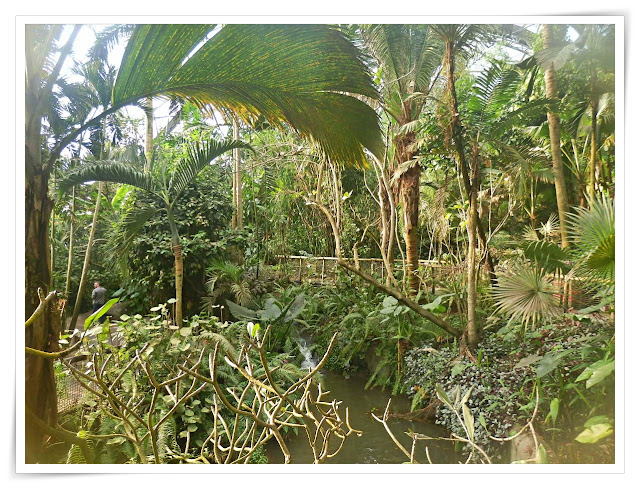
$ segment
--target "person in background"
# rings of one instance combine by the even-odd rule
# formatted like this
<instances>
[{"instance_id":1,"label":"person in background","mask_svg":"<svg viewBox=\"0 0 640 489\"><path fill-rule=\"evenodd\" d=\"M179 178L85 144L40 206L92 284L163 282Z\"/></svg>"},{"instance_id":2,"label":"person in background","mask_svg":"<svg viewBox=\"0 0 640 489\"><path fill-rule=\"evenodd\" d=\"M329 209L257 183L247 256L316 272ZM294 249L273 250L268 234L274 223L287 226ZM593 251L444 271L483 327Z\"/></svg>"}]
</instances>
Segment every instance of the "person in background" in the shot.
<instances>
[{"instance_id":1,"label":"person in background","mask_svg":"<svg viewBox=\"0 0 640 489\"><path fill-rule=\"evenodd\" d=\"M92 293L93 312L95 312L99 309L105 304L106 300L106 289L100 285L100 283L96 281L94 284L94 289ZM102 323L106 320L106 315L103 315L98 322Z\"/></svg>"}]
</instances>

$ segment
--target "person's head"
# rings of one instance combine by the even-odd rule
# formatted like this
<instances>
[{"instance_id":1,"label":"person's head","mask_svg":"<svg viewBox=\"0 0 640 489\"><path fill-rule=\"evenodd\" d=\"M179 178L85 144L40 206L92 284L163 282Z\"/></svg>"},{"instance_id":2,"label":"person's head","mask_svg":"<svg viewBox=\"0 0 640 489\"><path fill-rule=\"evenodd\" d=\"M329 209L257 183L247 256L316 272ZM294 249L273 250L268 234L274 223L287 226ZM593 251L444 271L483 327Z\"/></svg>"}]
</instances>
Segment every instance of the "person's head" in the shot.
<instances>
[{"instance_id":1,"label":"person's head","mask_svg":"<svg viewBox=\"0 0 640 489\"><path fill-rule=\"evenodd\" d=\"M95 282L94 283L94 288L100 287L100 283L97 281Z\"/></svg>"}]
</instances>

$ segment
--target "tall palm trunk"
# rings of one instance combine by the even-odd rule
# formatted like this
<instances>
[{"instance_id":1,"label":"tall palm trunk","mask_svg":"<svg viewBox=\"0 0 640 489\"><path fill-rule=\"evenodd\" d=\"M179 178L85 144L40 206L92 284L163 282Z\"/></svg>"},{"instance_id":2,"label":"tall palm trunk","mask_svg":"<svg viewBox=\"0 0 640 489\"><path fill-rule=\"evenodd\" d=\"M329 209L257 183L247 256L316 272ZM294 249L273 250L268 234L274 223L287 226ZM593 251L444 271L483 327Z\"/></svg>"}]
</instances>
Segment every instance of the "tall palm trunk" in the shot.
<instances>
[{"instance_id":1,"label":"tall palm trunk","mask_svg":"<svg viewBox=\"0 0 640 489\"><path fill-rule=\"evenodd\" d=\"M596 74L595 69L592 65L590 69L591 101L591 143L590 152L589 175L589 189L588 191L590 204L594 200L596 191L596 176L597 154L597 122L598 100L596 92Z\"/></svg>"},{"instance_id":2,"label":"tall palm trunk","mask_svg":"<svg viewBox=\"0 0 640 489\"><path fill-rule=\"evenodd\" d=\"M169 205L167 205L166 210L172 237L171 244L174 257L174 264L176 301L175 312L175 322L177 326L182 327L183 319L183 298L182 294L183 282L183 261L182 248L173 213L173 208Z\"/></svg>"},{"instance_id":3,"label":"tall palm trunk","mask_svg":"<svg viewBox=\"0 0 640 489\"><path fill-rule=\"evenodd\" d=\"M97 226L104 182L99 182L98 187L96 202L92 219L92 223L85 254L81 276L72 316L69 328L72 330L75 328L80 311L83 296L86 289L88 275L89 271L93 245L95 238L95 233Z\"/></svg>"},{"instance_id":4,"label":"tall palm trunk","mask_svg":"<svg viewBox=\"0 0 640 489\"><path fill-rule=\"evenodd\" d=\"M54 202L49 198L49 178L52 167L42 162L42 138L41 131L42 117L54 83L82 26L78 24L74 28L47 79L42 78L42 65L38 65L33 72L28 70L26 74L25 115L25 292L25 319L30 317L40 303L38 292L40 287L46 295L50 283L49 240L48 226ZM25 355L25 409L45 422L51 424L55 423L57 416L57 401L52 360L37 355ZM56 307L52 304L25 330L25 346L42 351L50 351L58 345L59 325L56 318ZM25 459L27 463L37 462L43 446L44 434L34 423L25 423ZM31 46L27 46L26 59L32 57ZM27 33L31 35L33 26L26 26Z\"/></svg>"},{"instance_id":5,"label":"tall palm trunk","mask_svg":"<svg viewBox=\"0 0 640 489\"><path fill-rule=\"evenodd\" d=\"M399 180L400 200L403 211L403 232L405 243L406 259L408 279L408 286L410 291L415 294L419 291L420 281L418 274L419 259L417 230L418 226L420 187L420 167L418 163L416 164L403 173ZM407 146L412 143L414 136L412 132L401 140L396 141L398 152L398 160L399 164L409 161L414 157L413 152L406 150Z\"/></svg>"},{"instance_id":6,"label":"tall palm trunk","mask_svg":"<svg viewBox=\"0 0 640 489\"><path fill-rule=\"evenodd\" d=\"M233 174L234 178L234 202L233 202L235 210L235 228L242 231L243 225L243 208L242 185L242 169L241 152L240 148L235 148L233 152L234 170ZM234 115L233 120L233 135L235 140L239 140L240 134L238 119ZM242 247L239 247L237 251L237 260L240 265L243 263L243 252Z\"/></svg>"},{"instance_id":7,"label":"tall palm trunk","mask_svg":"<svg viewBox=\"0 0 640 489\"><path fill-rule=\"evenodd\" d=\"M25 190L25 319L32 315L39 303L38 288L47 293L50 280L49 257L49 239L48 226L53 204L48 195L48 173L43 171L27 172ZM53 362L49 359L34 355L26 355L25 360L25 408L40 419L50 424L55 423L57 416L57 402L53 366ZM57 343L59 332L55 323L55 310L52 304L25 331L25 346L42 351L51 351L50 347ZM25 463L33 463L38 461L42 449L43 433L32 423L25 423ZM33 160L28 148L26 153L27 167ZM35 140L39 143L37 135ZM40 150L38 143L38 155Z\"/></svg>"},{"instance_id":8,"label":"tall palm trunk","mask_svg":"<svg viewBox=\"0 0 640 489\"><path fill-rule=\"evenodd\" d=\"M467 271L467 325L465 333L468 344L472 349L476 348L479 340L478 329L476 321L477 285L477 261L476 257L477 243L477 231L478 225L477 221L478 185L478 149L476 143L472 157L472 162L471 189L469 203L469 210L467 226L468 236Z\"/></svg>"},{"instance_id":9,"label":"tall palm trunk","mask_svg":"<svg viewBox=\"0 0 640 489\"><path fill-rule=\"evenodd\" d=\"M549 129L552 161L560 227L561 239L562 248L566 248L570 245L567 230L566 215L569 209L563 166L561 149L560 124L558 115L550 109L547 114ZM545 71L545 81L546 95L548 99L558 99L556 72L552 63ZM553 39L552 26L548 24L543 24L543 48L547 49L552 45Z\"/></svg>"},{"instance_id":10,"label":"tall palm trunk","mask_svg":"<svg viewBox=\"0 0 640 489\"><path fill-rule=\"evenodd\" d=\"M70 214L69 237L69 241L68 248L69 246L68 256L66 276L65 287L65 297L68 298L70 291L70 283L72 271L72 267L74 246L74 236L75 228L74 224L75 214L75 186L72 190L71 209Z\"/></svg>"},{"instance_id":11,"label":"tall palm trunk","mask_svg":"<svg viewBox=\"0 0 640 489\"><path fill-rule=\"evenodd\" d=\"M183 302L182 294L183 280L183 267L182 246L179 244L171 246L174 255L175 271L176 304L176 312L175 317L177 326L181 327L183 322L182 310Z\"/></svg>"}]
</instances>

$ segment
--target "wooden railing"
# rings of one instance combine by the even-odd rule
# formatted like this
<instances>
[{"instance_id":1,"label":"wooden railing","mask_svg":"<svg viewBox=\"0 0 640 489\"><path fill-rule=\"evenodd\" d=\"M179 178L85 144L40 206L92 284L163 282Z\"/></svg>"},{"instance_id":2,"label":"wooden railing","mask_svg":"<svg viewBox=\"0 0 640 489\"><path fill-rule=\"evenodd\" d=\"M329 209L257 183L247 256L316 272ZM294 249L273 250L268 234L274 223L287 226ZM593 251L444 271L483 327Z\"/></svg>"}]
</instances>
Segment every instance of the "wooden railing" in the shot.
<instances>
[{"instance_id":1,"label":"wooden railing","mask_svg":"<svg viewBox=\"0 0 640 489\"><path fill-rule=\"evenodd\" d=\"M294 255L276 255L280 277L300 282L304 281L321 284L335 282L337 275L338 266L336 257L321 257ZM435 260L419 260L419 272L431 285L451 273L459 273L456 266ZM361 269L373 276L380 278L383 282L386 277L387 271L382 258L358 258L358 263ZM393 266L395 272L403 272L403 260L395 260ZM350 263L355 263L354 258L343 258Z\"/></svg>"}]
</instances>

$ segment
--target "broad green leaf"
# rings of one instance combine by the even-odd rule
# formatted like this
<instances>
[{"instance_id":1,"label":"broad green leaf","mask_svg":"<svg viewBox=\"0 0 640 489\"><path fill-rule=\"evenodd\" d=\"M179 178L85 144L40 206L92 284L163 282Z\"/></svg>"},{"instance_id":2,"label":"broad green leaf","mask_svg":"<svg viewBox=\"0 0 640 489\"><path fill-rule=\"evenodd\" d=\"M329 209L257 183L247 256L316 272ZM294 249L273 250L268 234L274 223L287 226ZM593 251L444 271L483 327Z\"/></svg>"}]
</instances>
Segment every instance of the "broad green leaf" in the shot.
<instances>
[{"instance_id":1,"label":"broad green leaf","mask_svg":"<svg viewBox=\"0 0 640 489\"><path fill-rule=\"evenodd\" d=\"M607 423L602 423L593 425L586 429L577 436L575 440L581 443L590 444L596 443L600 440L613 434L613 429L611 425Z\"/></svg>"},{"instance_id":2,"label":"broad green leaf","mask_svg":"<svg viewBox=\"0 0 640 489\"><path fill-rule=\"evenodd\" d=\"M384 308L388 308L392 306L396 306L398 304L398 300L394 297L392 296L388 296L383 300L383 304L382 304Z\"/></svg>"},{"instance_id":3,"label":"broad green leaf","mask_svg":"<svg viewBox=\"0 0 640 489\"><path fill-rule=\"evenodd\" d=\"M466 364L460 361L457 361L453 366L451 370L451 376L454 377L458 375L463 372L466 368Z\"/></svg>"},{"instance_id":4,"label":"broad green leaf","mask_svg":"<svg viewBox=\"0 0 640 489\"><path fill-rule=\"evenodd\" d=\"M570 350L566 350L559 352L552 352L547 354L540 360L536 374L537 378L541 378L551 372L560 365L562 358L574 352Z\"/></svg>"},{"instance_id":5,"label":"broad green leaf","mask_svg":"<svg viewBox=\"0 0 640 489\"><path fill-rule=\"evenodd\" d=\"M576 380L579 381L586 380L586 387L589 388L597 384L614 372L615 368L615 360L607 360L603 359L596 362L589 366L580 374Z\"/></svg>"},{"instance_id":6,"label":"broad green leaf","mask_svg":"<svg viewBox=\"0 0 640 489\"><path fill-rule=\"evenodd\" d=\"M487 428L486 421L482 413L480 413L478 418L479 422L484 429L487 430Z\"/></svg>"},{"instance_id":7,"label":"broad green leaf","mask_svg":"<svg viewBox=\"0 0 640 489\"><path fill-rule=\"evenodd\" d=\"M530 365L542 359L544 357L534 354L528 356L523 358L516 364L514 368L518 368Z\"/></svg>"},{"instance_id":8,"label":"broad green leaf","mask_svg":"<svg viewBox=\"0 0 640 489\"><path fill-rule=\"evenodd\" d=\"M560 402L558 398L555 398L551 400L550 405L550 413L552 420L553 423L555 424L558 415Z\"/></svg>"},{"instance_id":9,"label":"broad green leaf","mask_svg":"<svg viewBox=\"0 0 640 489\"><path fill-rule=\"evenodd\" d=\"M305 306L306 301L304 292L297 295L293 302L288 308L285 314L284 321L287 322L291 321L297 317L303 310Z\"/></svg>"},{"instance_id":10,"label":"broad green leaf","mask_svg":"<svg viewBox=\"0 0 640 489\"><path fill-rule=\"evenodd\" d=\"M546 464L548 463L548 459L546 450L542 444L538 444L538 449L536 455L536 464Z\"/></svg>"},{"instance_id":11,"label":"broad green leaf","mask_svg":"<svg viewBox=\"0 0 640 489\"><path fill-rule=\"evenodd\" d=\"M607 416L603 415L600 415L589 418L584 424L584 428L589 428L595 425L600 424L611 424L612 420Z\"/></svg>"},{"instance_id":12,"label":"broad green leaf","mask_svg":"<svg viewBox=\"0 0 640 489\"><path fill-rule=\"evenodd\" d=\"M105 315L113 305L119 301L119 298L115 298L106 302L102 307L86 318L84 325L85 330L93 324L93 322L99 319Z\"/></svg>"},{"instance_id":13,"label":"broad green leaf","mask_svg":"<svg viewBox=\"0 0 640 489\"><path fill-rule=\"evenodd\" d=\"M184 328L180 328L179 333L181 336L186 337L192 334L192 328L190 327L182 327Z\"/></svg>"},{"instance_id":14,"label":"broad green leaf","mask_svg":"<svg viewBox=\"0 0 640 489\"><path fill-rule=\"evenodd\" d=\"M469 439L473 442L475 437L474 428L474 419L472 414L469 408L466 404L462 404L463 417Z\"/></svg>"},{"instance_id":15,"label":"broad green leaf","mask_svg":"<svg viewBox=\"0 0 640 489\"><path fill-rule=\"evenodd\" d=\"M239 305L229 300L226 300L227 305L231 313L235 318L239 320L246 319L251 319L255 320L258 319L258 312L254 311Z\"/></svg>"},{"instance_id":16,"label":"broad green leaf","mask_svg":"<svg viewBox=\"0 0 640 489\"><path fill-rule=\"evenodd\" d=\"M438 382L436 385L436 393L438 398L449 407L453 409L453 406L451 401L444 389Z\"/></svg>"}]
</instances>

